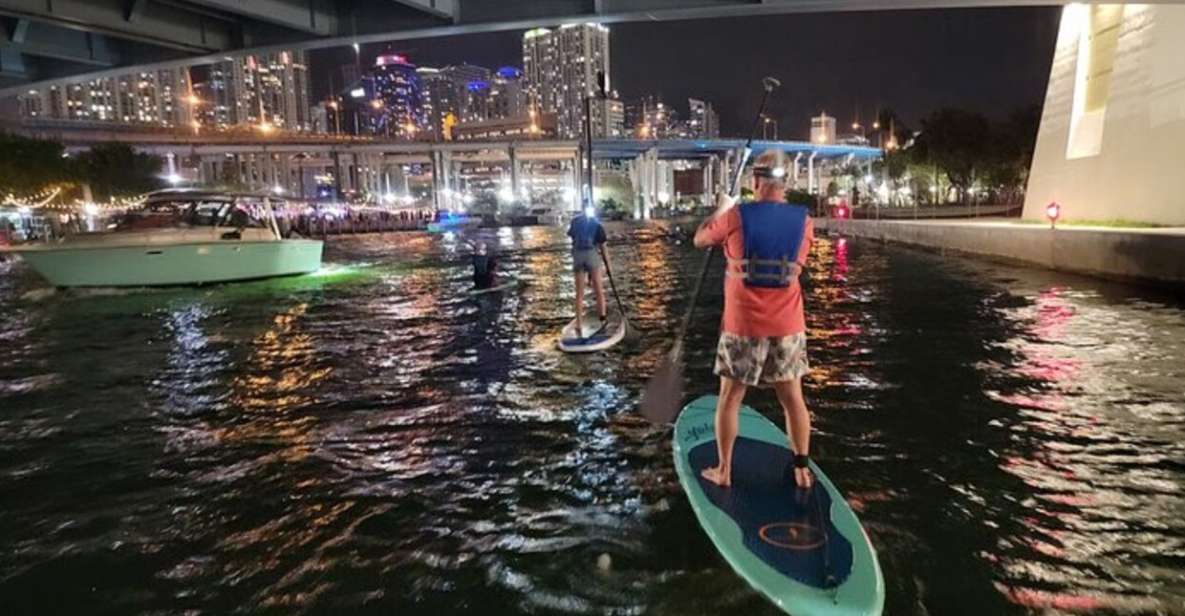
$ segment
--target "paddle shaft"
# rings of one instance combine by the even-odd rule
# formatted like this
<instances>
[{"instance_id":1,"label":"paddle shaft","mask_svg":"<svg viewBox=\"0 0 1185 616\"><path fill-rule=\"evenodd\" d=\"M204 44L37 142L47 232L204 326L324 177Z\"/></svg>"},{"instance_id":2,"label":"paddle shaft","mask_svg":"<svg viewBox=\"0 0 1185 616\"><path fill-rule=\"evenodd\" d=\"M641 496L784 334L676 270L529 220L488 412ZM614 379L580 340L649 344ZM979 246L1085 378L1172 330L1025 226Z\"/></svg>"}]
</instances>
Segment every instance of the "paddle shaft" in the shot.
<instances>
[{"instance_id":1,"label":"paddle shaft","mask_svg":"<svg viewBox=\"0 0 1185 616\"><path fill-rule=\"evenodd\" d=\"M600 255L605 266L606 271L615 300L623 319L628 321L624 307L617 290L610 265L607 256L603 243L597 248Z\"/></svg>"},{"instance_id":2,"label":"paddle shaft","mask_svg":"<svg viewBox=\"0 0 1185 616\"><path fill-rule=\"evenodd\" d=\"M683 341L691 323L697 303L713 257L715 247L709 247L706 251L705 257L688 305L671 351L671 357L677 361L682 349ZM766 86L759 107L743 150L742 157L737 166L730 189L730 197L736 197L739 193L741 180L745 165L751 152L751 146L773 88Z\"/></svg>"}]
</instances>

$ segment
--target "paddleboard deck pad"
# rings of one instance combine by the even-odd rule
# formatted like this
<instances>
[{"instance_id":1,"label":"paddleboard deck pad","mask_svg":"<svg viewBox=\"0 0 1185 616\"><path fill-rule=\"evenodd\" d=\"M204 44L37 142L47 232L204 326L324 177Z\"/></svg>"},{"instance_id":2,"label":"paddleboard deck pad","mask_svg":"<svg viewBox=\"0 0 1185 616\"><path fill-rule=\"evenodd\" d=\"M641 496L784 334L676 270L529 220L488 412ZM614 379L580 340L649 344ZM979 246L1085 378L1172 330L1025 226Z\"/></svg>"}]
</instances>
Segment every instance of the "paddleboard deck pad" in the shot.
<instances>
[{"instance_id":1,"label":"paddleboard deck pad","mask_svg":"<svg viewBox=\"0 0 1185 616\"><path fill-rule=\"evenodd\" d=\"M812 461L811 468L816 481L810 490L797 489L793 476L793 455L783 431L748 406L741 407L738 436L734 449L731 487L721 488L703 478L701 472L717 464L714 423L717 396L704 396L685 406L676 422L673 448L677 474L701 526L735 571L782 609L796 616L837 615L880 615L884 605L884 583L875 552L860 523L837 489Z\"/></svg>"},{"instance_id":2,"label":"paddleboard deck pad","mask_svg":"<svg viewBox=\"0 0 1185 616\"><path fill-rule=\"evenodd\" d=\"M624 338L626 326L624 318L616 311L610 310L605 321L601 321L596 315L585 315L583 319L583 331L578 331L575 318L563 328L558 344L561 350L570 353L586 353L604 350L616 345Z\"/></svg>"}]
</instances>

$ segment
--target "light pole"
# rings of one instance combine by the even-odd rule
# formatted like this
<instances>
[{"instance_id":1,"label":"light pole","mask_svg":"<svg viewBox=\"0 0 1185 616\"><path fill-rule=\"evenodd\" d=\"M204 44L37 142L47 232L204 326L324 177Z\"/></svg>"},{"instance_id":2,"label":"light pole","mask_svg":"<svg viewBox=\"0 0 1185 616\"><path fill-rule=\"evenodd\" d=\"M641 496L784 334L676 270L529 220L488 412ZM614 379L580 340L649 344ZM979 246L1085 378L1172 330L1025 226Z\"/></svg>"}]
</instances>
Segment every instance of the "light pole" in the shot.
<instances>
[{"instance_id":1,"label":"light pole","mask_svg":"<svg viewBox=\"0 0 1185 616\"><path fill-rule=\"evenodd\" d=\"M328 107L333 110L334 118L334 132L335 136L340 136L340 124L341 120L340 111L340 104L335 98L327 103Z\"/></svg>"}]
</instances>

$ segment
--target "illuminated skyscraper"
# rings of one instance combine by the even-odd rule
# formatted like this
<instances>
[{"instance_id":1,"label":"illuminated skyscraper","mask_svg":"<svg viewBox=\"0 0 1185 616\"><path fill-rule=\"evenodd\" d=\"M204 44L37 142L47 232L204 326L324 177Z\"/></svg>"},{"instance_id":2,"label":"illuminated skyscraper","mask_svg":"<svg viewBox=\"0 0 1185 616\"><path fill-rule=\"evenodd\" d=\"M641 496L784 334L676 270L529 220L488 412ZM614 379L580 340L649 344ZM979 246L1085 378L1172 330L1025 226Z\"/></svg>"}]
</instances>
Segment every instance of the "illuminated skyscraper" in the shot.
<instances>
[{"instance_id":1,"label":"illuminated skyscraper","mask_svg":"<svg viewBox=\"0 0 1185 616\"><path fill-rule=\"evenodd\" d=\"M416 71L420 81L421 105L421 129L428 131L434 140L443 140L446 117L449 113L455 113L455 107L452 82L440 69L425 67L418 67Z\"/></svg>"},{"instance_id":2,"label":"illuminated skyscraper","mask_svg":"<svg viewBox=\"0 0 1185 616\"><path fill-rule=\"evenodd\" d=\"M527 115L526 93L522 70L515 67L506 66L498 69L494 75L491 88L490 119L501 119L517 117Z\"/></svg>"},{"instance_id":3,"label":"illuminated skyscraper","mask_svg":"<svg viewBox=\"0 0 1185 616\"><path fill-rule=\"evenodd\" d=\"M293 131L309 130L309 92L305 51L282 51L260 55L245 55L215 65L211 70L211 80L217 72L220 79L225 80L223 87L226 99L228 125L269 125L275 128Z\"/></svg>"},{"instance_id":4,"label":"illuminated skyscraper","mask_svg":"<svg viewBox=\"0 0 1185 616\"><path fill-rule=\"evenodd\" d=\"M689 108L688 131L688 136L692 138L703 138L710 139L719 137L719 118L712 105L701 100L695 99L688 99Z\"/></svg>"},{"instance_id":5,"label":"illuminated skyscraper","mask_svg":"<svg viewBox=\"0 0 1185 616\"><path fill-rule=\"evenodd\" d=\"M369 115L371 132L393 137L414 138L424 126L420 76L415 65L409 62L405 56L397 54L387 54L376 57L374 68L362 79L371 107Z\"/></svg>"},{"instance_id":6,"label":"illuminated skyscraper","mask_svg":"<svg viewBox=\"0 0 1185 616\"><path fill-rule=\"evenodd\" d=\"M136 72L82 82L31 89L19 97L19 108L22 116L28 118L148 125L162 127L188 126L194 117L190 97L192 92L188 68Z\"/></svg>"},{"instance_id":7,"label":"illuminated skyscraper","mask_svg":"<svg viewBox=\"0 0 1185 616\"><path fill-rule=\"evenodd\" d=\"M583 131L583 99L588 96L599 96L598 75L603 73L608 84L610 72L608 27L598 24L568 24L555 29L537 28L523 34L523 57L529 105L538 112L557 114L560 137L573 138L581 136ZM594 105L592 111L595 136L605 136L601 129L609 123L603 118L607 105Z\"/></svg>"}]
</instances>

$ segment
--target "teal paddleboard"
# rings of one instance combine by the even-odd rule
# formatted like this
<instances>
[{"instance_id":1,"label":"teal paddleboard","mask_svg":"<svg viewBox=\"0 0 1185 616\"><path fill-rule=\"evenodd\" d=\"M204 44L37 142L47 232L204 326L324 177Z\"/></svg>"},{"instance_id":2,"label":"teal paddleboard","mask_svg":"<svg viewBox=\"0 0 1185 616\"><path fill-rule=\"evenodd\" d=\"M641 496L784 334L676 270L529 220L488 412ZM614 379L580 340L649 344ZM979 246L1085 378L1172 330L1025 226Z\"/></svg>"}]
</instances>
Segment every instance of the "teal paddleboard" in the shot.
<instances>
[{"instance_id":1,"label":"teal paddleboard","mask_svg":"<svg viewBox=\"0 0 1185 616\"><path fill-rule=\"evenodd\" d=\"M792 454L785 434L770 421L746 405L741 408L730 488L721 488L702 478L701 471L717 464L714 423L717 396L704 396L685 406L675 425L673 450L678 476L699 522L722 555L739 575L784 611L797 616L880 615L884 604L884 584L876 553L853 511L825 474L812 462L810 466L816 480L811 490L799 490L793 482Z\"/></svg>"}]
</instances>

